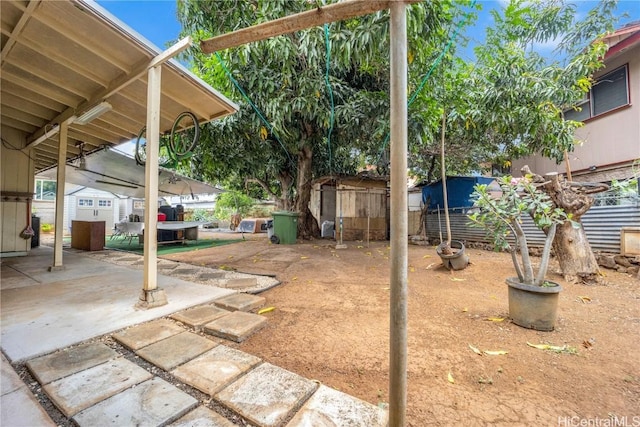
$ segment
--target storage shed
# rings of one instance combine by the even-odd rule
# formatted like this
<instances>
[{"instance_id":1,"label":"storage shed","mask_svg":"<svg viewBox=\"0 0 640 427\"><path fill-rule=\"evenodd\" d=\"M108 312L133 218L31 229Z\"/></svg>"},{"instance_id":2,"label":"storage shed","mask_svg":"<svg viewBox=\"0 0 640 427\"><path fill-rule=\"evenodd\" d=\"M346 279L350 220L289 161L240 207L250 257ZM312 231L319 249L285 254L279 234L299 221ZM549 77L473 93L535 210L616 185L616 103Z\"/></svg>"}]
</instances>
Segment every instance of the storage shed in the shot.
<instances>
[{"instance_id":1,"label":"storage shed","mask_svg":"<svg viewBox=\"0 0 640 427\"><path fill-rule=\"evenodd\" d=\"M357 240L387 240L389 232L388 177L360 174L356 176L328 176L317 179L313 183L310 205L311 212L316 219L322 231L322 236L339 240L342 230L342 240L350 241Z\"/></svg>"}]
</instances>

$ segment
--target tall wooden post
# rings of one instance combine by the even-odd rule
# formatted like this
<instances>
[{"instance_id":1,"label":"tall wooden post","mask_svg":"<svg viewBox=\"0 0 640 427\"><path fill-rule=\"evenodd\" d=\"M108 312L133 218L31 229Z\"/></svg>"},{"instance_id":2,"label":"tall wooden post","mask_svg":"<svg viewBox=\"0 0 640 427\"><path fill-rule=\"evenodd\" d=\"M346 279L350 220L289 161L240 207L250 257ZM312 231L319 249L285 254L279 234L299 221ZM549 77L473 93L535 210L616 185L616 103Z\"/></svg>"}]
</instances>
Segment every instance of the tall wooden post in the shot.
<instances>
[{"instance_id":1,"label":"tall wooden post","mask_svg":"<svg viewBox=\"0 0 640 427\"><path fill-rule=\"evenodd\" d=\"M407 355L407 279L408 257L407 146L407 65L406 6L404 2L391 2L390 40L391 50L390 54L391 64L391 109L390 113L391 129L391 141L390 145L391 157L391 232L390 315L390 362L389 395L389 426L394 427L401 427L406 425Z\"/></svg>"},{"instance_id":2,"label":"tall wooden post","mask_svg":"<svg viewBox=\"0 0 640 427\"><path fill-rule=\"evenodd\" d=\"M63 121L60 125L60 131L58 135L59 144L58 151L58 163L56 181L55 215L54 234L54 249L53 264L49 267L49 271L54 271L63 269L63 240L64 218L64 194L66 175L66 160L68 137L68 125L67 121Z\"/></svg>"},{"instance_id":3,"label":"tall wooden post","mask_svg":"<svg viewBox=\"0 0 640 427\"><path fill-rule=\"evenodd\" d=\"M161 73L161 65L150 67L148 73L146 143L145 190L145 203L144 220L145 224L144 237L144 277L143 286L137 306L143 308L155 307L167 304L167 299L164 290L157 288L157 222L158 200L158 174L160 123Z\"/></svg>"}]
</instances>

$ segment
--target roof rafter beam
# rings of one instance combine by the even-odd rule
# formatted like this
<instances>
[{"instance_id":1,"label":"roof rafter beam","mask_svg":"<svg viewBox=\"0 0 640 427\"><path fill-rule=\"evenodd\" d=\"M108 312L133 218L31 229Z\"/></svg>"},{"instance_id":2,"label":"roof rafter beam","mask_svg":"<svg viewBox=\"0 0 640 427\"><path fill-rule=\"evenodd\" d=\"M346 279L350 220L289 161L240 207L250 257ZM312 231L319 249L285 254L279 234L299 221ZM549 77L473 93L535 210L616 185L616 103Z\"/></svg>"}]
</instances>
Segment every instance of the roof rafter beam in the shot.
<instances>
[{"instance_id":1,"label":"roof rafter beam","mask_svg":"<svg viewBox=\"0 0 640 427\"><path fill-rule=\"evenodd\" d=\"M365 15L389 8L393 2L416 3L422 0L347 0L342 2L336 3L288 16L207 39L200 42L201 50L205 53L210 54L225 49L239 46L245 44L322 25L327 23L344 20Z\"/></svg>"},{"instance_id":2,"label":"roof rafter beam","mask_svg":"<svg viewBox=\"0 0 640 427\"><path fill-rule=\"evenodd\" d=\"M56 125L56 129L59 129L59 125L66 121L72 122L76 115L82 114L85 111L131 84L145 74L150 69L166 62L176 55L189 47L192 43L191 37L185 37L169 48L150 60L138 65L131 73L113 81L107 88L98 92L88 101L82 103L76 108L69 108L61 113L47 124L32 135L28 140L28 145L22 150L26 150L40 143L47 133L46 129Z\"/></svg>"},{"instance_id":3,"label":"roof rafter beam","mask_svg":"<svg viewBox=\"0 0 640 427\"><path fill-rule=\"evenodd\" d=\"M40 0L35 0L29 2L26 9L18 22L14 28L9 38L5 44L0 55L0 65L4 64L6 58L13 47L16 43L19 36L36 9L40 4Z\"/></svg>"}]
</instances>

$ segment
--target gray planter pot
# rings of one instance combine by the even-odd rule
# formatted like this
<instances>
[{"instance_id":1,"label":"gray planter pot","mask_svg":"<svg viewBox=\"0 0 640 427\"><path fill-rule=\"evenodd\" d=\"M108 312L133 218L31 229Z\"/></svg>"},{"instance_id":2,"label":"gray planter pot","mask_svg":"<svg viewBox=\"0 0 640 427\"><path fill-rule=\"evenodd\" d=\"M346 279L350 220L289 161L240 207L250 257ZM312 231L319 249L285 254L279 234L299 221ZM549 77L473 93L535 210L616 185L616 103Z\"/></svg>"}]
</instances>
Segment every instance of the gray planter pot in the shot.
<instances>
[{"instance_id":1,"label":"gray planter pot","mask_svg":"<svg viewBox=\"0 0 640 427\"><path fill-rule=\"evenodd\" d=\"M509 314L514 324L527 328L542 331L551 331L554 329L557 317L558 298L562 288L559 284L552 282L555 286L541 287L520 283L518 278L507 278L506 282L508 286Z\"/></svg>"},{"instance_id":2,"label":"gray planter pot","mask_svg":"<svg viewBox=\"0 0 640 427\"><path fill-rule=\"evenodd\" d=\"M467 267L469 260L468 256L465 253L465 247L463 243L459 241L452 240L450 246L451 248L456 250L456 254L448 255L442 253L442 248L446 243L442 243L437 246L436 250L441 259L443 264L447 269L452 270L461 270Z\"/></svg>"}]
</instances>

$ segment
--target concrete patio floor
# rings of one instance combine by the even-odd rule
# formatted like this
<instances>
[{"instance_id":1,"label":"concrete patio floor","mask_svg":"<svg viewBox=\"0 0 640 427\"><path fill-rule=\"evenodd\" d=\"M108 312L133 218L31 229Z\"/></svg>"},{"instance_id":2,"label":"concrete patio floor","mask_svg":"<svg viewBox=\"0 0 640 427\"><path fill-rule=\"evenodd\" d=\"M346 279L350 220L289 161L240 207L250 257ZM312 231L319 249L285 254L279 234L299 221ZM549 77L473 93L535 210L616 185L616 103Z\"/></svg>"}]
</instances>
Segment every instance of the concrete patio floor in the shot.
<instances>
[{"instance_id":1,"label":"concrete patio floor","mask_svg":"<svg viewBox=\"0 0 640 427\"><path fill-rule=\"evenodd\" d=\"M237 425L229 420L264 427L319 425L382 426L388 424L385 410L270 364L256 357L228 347L224 343L239 342L259 329L267 320L248 312L263 305L264 298L159 274L158 285L165 290L169 304L144 311L135 307L142 285L142 272L138 269L109 263L72 251L64 251L65 270L51 272L47 270L53 259L53 251L49 246L32 249L30 256L1 259L1 329L2 367L1 426L52 426L56 425L31 392L41 390L64 416L55 415L65 425L95 426L100 425ZM26 367L34 379L26 385L11 365ZM207 404L197 392L210 396ZM151 364L145 367L138 362L142 359Z\"/></svg>"},{"instance_id":2,"label":"concrete patio floor","mask_svg":"<svg viewBox=\"0 0 640 427\"><path fill-rule=\"evenodd\" d=\"M157 308L142 310L135 307L143 284L143 271L98 261L78 253L64 251L64 270L51 272L46 271L53 261L53 248L42 246L32 250L29 256L2 259L0 274L1 280L1 349L11 362L18 362L113 331L157 318L234 293L232 290L196 284L173 277L158 274L158 287L165 290L169 304Z\"/></svg>"}]
</instances>

